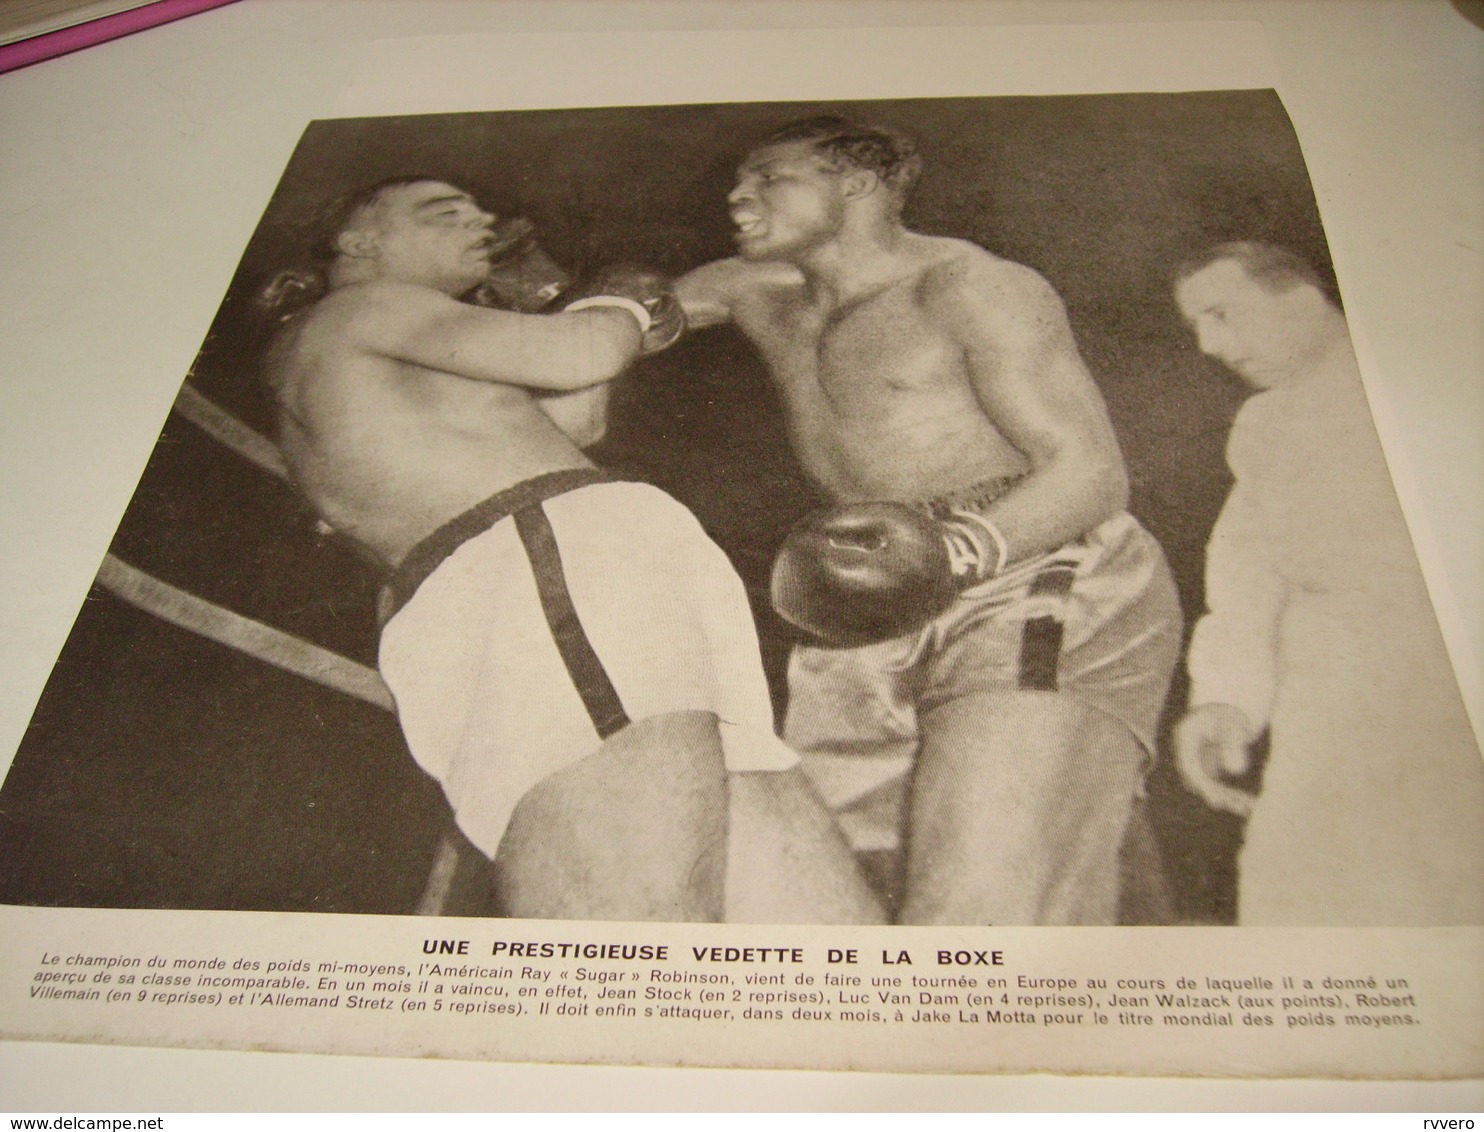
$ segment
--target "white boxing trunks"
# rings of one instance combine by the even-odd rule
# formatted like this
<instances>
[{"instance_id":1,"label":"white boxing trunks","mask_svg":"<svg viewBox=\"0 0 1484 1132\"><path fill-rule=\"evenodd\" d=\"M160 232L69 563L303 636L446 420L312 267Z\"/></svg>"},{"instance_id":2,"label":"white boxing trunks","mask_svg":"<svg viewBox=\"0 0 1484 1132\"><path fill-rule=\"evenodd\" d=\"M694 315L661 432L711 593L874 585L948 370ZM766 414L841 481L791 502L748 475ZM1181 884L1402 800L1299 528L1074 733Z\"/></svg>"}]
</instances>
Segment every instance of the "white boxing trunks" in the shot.
<instances>
[{"instance_id":1,"label":"white boxing trunks","mask_svg":"<svg viewBox=\"0 0 1484 1132\"><path fill-rule=\"evenodd\" d=\"M392 612L383 629L378 660L412 755L441 784L466 837L493 858L516 804L537 782L591 753L629 722L669 713L703 710L717 716L728 771L776 771L796 766L798 757L774 735L770 700L746 592L728 560L685 507L652 485L614 481L593 469L575 469L536 477L498 494L445 525L413 550L391 581Z\"/></svg>"}]
</instances>

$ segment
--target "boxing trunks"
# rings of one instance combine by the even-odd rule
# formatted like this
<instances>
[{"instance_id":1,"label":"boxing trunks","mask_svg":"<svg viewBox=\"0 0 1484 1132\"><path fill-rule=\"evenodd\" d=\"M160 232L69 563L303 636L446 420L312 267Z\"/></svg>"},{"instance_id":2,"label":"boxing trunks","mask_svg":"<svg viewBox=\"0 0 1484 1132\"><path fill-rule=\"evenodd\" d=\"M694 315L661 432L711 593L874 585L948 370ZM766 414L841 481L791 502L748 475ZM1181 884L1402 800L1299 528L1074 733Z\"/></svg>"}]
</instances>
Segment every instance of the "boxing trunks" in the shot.
<instances>
[{"instance_id":1,"label":"boxing trunks","mask_svg":"<svg viewBox=\"0 0 1484 1132\"><path fill-rule=\"evenodd\" d=\"M789 661L789 708L784 733L855 851L892 850L900 843L907 784L920 741L919 718L960 697L1011 690L1070 696L1121 721L1152 757L1158 722L1180 645L1181 619L1174 587L1158 543L1126 512L1052 553L1015 564L999 576L962 592L948 609L917 631L857 649L798 644ZM1122 813L1138 787L1137 768L1132 768ZM1016 757L1009 752L986 752L986 760Z\"/></svg>"},{"instance_id":2,"label":"boxing trunks","mask_svg":"<svg viewBox=\"0 0 1484 1132\"><path fill-rule=\"evenodd\" d=\"M589 468L542 475L493 496L438 530L410 553L390 582L391 611L381 636L379 662L413 758L443 787L462 831L481 851L493 858L516 804L538 781L595 751L604 739L634 721L661 714L701 710L717 716L728 771L774 771L797 766L797 756L777 739L752 616L741 580L689 511L652 485L615 481Z\"/></svg>"}]
</instances>

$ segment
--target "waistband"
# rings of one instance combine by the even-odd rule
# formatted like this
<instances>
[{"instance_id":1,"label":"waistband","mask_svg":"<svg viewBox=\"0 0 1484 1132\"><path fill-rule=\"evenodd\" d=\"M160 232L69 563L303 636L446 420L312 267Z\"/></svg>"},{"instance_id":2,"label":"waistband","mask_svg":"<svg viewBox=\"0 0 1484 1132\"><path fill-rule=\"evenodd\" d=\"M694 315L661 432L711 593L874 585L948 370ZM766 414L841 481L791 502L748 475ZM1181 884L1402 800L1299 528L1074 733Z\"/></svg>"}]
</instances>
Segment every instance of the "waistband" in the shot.
<instances>
[{"instance_id":1,"label":"waistband","mask_svg":"<svg viewBox=\"0 0 1484 1132\"><path fill-rule=\"evenodd\" d=\"M622 481L596 468L572 468L542 474L516 484L478 503L438 528L415 545L391 575L384 590L387 600L381 612L383 624L409 602L423 582L464 543L488 530L501 520L560 495L598 483Z\"/></svg>"},{"instance_id":2,"label":"waistband","mask_svg":"<svg viewBox=\"0 0 1484 1132\"><path fill-rule=\"evenodd\" d=\"M915 504L926 510L936 519L945 520L953 511L965 511L981 513L1025 478L1025 473L1017 473L983 480Z\"/></svg>"}]
</instances>

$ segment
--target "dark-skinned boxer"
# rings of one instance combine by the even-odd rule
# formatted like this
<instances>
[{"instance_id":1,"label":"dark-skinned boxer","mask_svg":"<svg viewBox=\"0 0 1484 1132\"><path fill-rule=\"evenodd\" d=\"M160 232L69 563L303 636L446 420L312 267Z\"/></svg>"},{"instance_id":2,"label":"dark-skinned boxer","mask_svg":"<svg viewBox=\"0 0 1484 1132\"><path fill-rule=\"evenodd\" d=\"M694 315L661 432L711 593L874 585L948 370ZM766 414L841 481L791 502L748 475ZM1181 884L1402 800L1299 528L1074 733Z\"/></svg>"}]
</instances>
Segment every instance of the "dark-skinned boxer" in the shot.
<instances>
[{"instance_id":1,"label":"dark-skinned boxer","mask_svg":"<svg viewBox=\"0 0 1484 1132\"><path fill-rule=\"evenodd\" d=\"M781 395L795 452L814 482L840 508L793 541L778 585L784 613L815 634L792 651L785 739L796 748L858 853L899 862L886 884L899 889L901 922L965 924L1111 923L1118 915L1120 846L1141 784L1180 640L1179 608L1160 547L1126 511L1128 476L1102 399L1080 356L1059 297L1039 274L967 242L913 232L902 224L903 203L922 165L910 143L894 132L829 117L785 126L746 156L728 199L739 255L695 269L676 285L693 328L730 321L753 341ZM890 622L884 635L837 632L844 607L824 585L801 608L802 578L831 578L863 525L858 506L883 502L935 523L928 541L941 538L952 585L928 587L940 609ZM916 528L878 512L870 520L885 547Z\"/></svg>"}]
</instances>

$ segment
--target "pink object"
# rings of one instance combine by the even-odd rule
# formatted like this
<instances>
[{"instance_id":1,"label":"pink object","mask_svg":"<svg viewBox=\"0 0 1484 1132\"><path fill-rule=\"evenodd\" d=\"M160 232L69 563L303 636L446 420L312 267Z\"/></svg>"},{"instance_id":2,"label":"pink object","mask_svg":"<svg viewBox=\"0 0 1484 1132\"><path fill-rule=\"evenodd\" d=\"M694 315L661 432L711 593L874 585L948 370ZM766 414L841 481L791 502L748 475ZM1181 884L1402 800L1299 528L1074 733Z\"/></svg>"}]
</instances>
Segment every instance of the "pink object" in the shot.
<instances>
[{"instance_id":1,"label":"pink object","mask_svg":"<svg viewBox=\"0 0 1484 1132\"><path fill-rule=\"evenodd\" d=\"M235 0L157 0L140 7L94 19L69 27L0 46L0 74L9 71L169 22L230 3Z\"/></svg>"}]
</instances>

